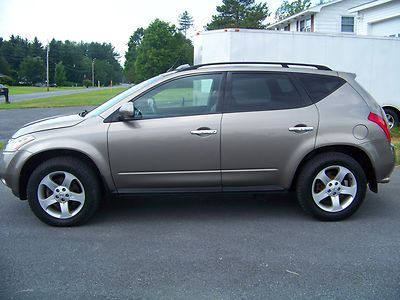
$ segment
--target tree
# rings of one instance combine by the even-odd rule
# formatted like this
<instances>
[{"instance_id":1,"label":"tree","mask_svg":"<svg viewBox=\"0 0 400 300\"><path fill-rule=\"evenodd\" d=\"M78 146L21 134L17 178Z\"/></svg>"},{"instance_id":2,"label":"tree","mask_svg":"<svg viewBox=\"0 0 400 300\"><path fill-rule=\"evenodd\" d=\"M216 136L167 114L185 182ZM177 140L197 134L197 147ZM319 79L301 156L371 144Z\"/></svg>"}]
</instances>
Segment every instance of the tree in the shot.
<instances>
[{"instance_id":1,"label":"tree","mask_svg":"<svg viewBox=\"0 0 400 300\"><path fill-rule=\"evenodd\" d=\"M311 0L296 0L292 2L287 1L289 0L284 0L280 7L277 10L275 14L275 19L279 21L280 20L287 18L300 12L310 7L311 3Z\"/></svg>"},{"instance_id":2,"label":"tree","mask_svg":"<svg viewBox=\"0 0 400 300\"><path fill-rule=\"evenodd\" d=\"M60 62L56 64L55 69L55 82L57 85L58 86L64 86L66 82L66 75L64 66L62 62Z\"/></svg>"},{"instance_id":3,"label":"tree","mask_svg":"<svg viewBox=\"0 0 400 300\"><path fill-rule=\"evenodd\" d=\"M67 41L63 42L52 39L49 45L50 50L49 57L49 79L51 83L56 82L56 66L61 60L65 75L65 84L81 84L85 78L91 78L91 67L92 59L96 57L96 70L103 74L103 67L107 74L103 77L116 83L122 82L122 68L118 61L119 55L111 44L107 43L90 43ZM19 36L11 36L9 40L3 40L0 36L0 73L8 76L12 78L14 84L18 84L19 81L34 83L39 82L43 82L45 50L40 42L36 37L32 42ZM36 57L44 65L39 67ZM37 68L31 66L36 64Z\"/></svg>"},{"instance_id":4,"label":"tree","mask_svg":"<svg viewBox=\"0 0 400 300\"><path fill-rule=\"evenodd\" d=\"M44 57L45 53L45 52L42 45L39 40L38 40L36 36L31 44L30 42L29 49L29 54L33 57Z\"/></svg>"},{"instance_id":5,"label":"tree","mask_svg":"<svg viewBox=\"0 0 400 300\"><path fill-rule=\"evenodd\" d=\"M128 43L128 50L125 54L125 58L124 71L125 77L131 82L135 82L135 63L137 56L137 51L142 41L144 33L144 29L140 26L133 34L130 38L130 39Z\"/></svg>"},{"instance_id":6,"label":"tree","mask_svg":"<svg viewBox=\"0 0 400 300\"><path fill-rule=\"evenodd\" d=\"M43 82L45 70L44 63L42 59L38 57L33 57L29 56L25 58L24 58L20 65L19 72L20 76L20 80L21 79L26 82L32 84L40 82Z\"/></svg>"},{"instance_id":7,"label":"tree","mask_svg":"<svg viewBox=\"0 0 400 300\"><path fill-rule=\"evenodd\" d=\"M186 38L187 36L187 30L191 28L193 25L193 19L191 15L186 11L185 11L180 15L179 16L179 21L178 19L179 25L179 31L183 31Z\"/></svg>"},{"instance_id":8,"label":"tree","mask_svg":"<svg viewBox=\"0 0 400 300\"><path fill-rule=\"evenodd\" d=\"M262 29L266 27L263 23L266 18L270 15L268 5L265 3L260 3L256 4L254 0L223 0L223 4L221 6L217 6L217 14L212 16L212 21L205 26L207 30L219 29L228 28L239 28L258 29Z\"/></svg>"},{"instance_id":9,"label":"tree","mask_svg":"<svg viewBox=\"0 0 400 300\"><path fill-rule=\"evenodd\" d=\"M151 23L148 28L144 30L143 38L140 44L137 48L137 56L134 64L135 68L135 82L139 82L164 72L174 65L179 65L193 62L193 47L191 41L185 38L184 35L177 31L176 27L160 20L157 19Z\"/></svg>"}]
</instances>

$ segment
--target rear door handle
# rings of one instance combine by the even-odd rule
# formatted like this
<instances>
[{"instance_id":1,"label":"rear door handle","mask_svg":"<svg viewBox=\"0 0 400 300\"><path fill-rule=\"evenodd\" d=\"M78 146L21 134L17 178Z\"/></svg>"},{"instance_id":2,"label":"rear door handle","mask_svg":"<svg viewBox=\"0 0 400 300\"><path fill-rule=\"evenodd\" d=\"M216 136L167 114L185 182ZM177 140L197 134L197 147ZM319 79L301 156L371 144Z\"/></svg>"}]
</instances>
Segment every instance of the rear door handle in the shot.
<instances>
[{"instance_id":1,"label":"rear door handle","mask_svg":"<svg viewBox=\"0 0 400 300\"><path fill-rule=\"evenodd\" d=\"M302 133L312 131L314 130L314 127L306 126L300 126L298 127L289 127L288 130L292 132Z\"/></svg>"},{"instance_id":2,"label":"rear door handle","mask_svg":"<svg viewBox=\"0 0 400 300\"><path fill-rule=\"evenodd\" d=\"M208 135L217 134L217 130L213 129L196 129L198 130L193 130L189 132L193 135Z\"/></svg>"}]
</instances>

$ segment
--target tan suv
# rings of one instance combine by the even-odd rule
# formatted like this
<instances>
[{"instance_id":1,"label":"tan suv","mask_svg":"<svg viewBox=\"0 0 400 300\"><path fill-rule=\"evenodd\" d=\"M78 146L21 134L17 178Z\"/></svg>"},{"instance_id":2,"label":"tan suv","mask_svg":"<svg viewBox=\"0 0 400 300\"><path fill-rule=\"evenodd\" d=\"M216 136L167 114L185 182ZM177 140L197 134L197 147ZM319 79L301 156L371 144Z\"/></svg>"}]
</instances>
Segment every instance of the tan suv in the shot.
<instances>
[{"instance_id":1,"label":"tan suv","mask_svg":"<svg viewBox=\"0 0 400 300\"><path fill-rule=\"evenodd\" d=\"M0 178L21 199L27 199L36 217L49 224L59 226L71 226L88 220L96 210L102 197L142 193L215 192L296 190L299 203L306 211L322 220L340 220L353 214L365 198L367 183L372 191L377 192L379 183L387 183L394 166L394 151L384 112L365 90L356 83L352 74L333 71L324 66L281 63L220 63L194 66L181 66L176 70L147 80L122 93L90 112L50 118L25 125L12 136L0 158Z\"/></svg>"}]
</instances>

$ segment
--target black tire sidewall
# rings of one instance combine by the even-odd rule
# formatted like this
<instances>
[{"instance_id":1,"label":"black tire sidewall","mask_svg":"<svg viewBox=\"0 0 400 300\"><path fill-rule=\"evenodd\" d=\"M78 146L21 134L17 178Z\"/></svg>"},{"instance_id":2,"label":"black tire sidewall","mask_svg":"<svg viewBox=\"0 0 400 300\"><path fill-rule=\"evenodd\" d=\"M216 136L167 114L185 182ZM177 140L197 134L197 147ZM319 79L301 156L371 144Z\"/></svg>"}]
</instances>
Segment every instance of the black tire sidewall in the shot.
<instances>
[{"instance_id":1,"label":"black tire sidewall","mask_svg":"<svg viewBox=\"0 0 400 300\"><path fill-rule=\"evenodd\" d=\"M393 123L393 128L397 127L399 124L399 119L398 115L394 110L389 108L385 108L385 110L384 108L385 114L390 114L393 118L394 122Z\"/></svg>"},{"instance_id":2,"label":"black tire sidewall","mask_svg":"<svg viewBox=\"0 0 400 300\"><path fill-rule=\"evenodd\" d=\"M98 207L100 197L99 184L96 175L88 165L78 159L66 157L60 157L48 160L38 166L32 173L28 181L27 189L28 201L32 211L42 221L50 225L57 226L72 226L81 224L87 221L91 217ZM84 187L85 193L85 201L81 210L73 217L66 219L59 219L50 215L44 211L39 202L37 195L38 186L42 179L49 174L56 171L63 171L68 172L77 177Z\"/></svg>"},{"instance_id":3,"label":"black tire sidewall","mask_svg":"<svg viewBox=\"0 0 400 300\"><path fill-rule=\"evenodd\" d=\"M367 181L364 171L358 162L348 155L340 153L325 153L317 156L310 160L304 167L297 182L297 196L299 203L304 210L321 220L330 221L337 221L342 220L354 214L364 200L367 187ZM343 166L350 170L353 174L357 182L357 192L352 203L345 209L339 212L328 212L320 208L314 201L312 195L312 188L314 180L318 173L325 168L334 165Z\"/></svg>"}]
</instances>

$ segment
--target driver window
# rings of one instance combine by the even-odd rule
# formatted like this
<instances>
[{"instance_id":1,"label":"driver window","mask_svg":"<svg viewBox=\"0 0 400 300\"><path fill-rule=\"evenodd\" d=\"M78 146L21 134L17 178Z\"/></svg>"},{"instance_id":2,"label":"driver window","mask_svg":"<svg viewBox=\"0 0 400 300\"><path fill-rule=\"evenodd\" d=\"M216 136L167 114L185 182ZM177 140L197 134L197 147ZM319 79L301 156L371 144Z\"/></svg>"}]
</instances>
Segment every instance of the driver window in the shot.
<instances>
[{"instance_id":1,"label":"driver window","mask_svg":"<svg viewBox=\"0 0 400 300\"><path fill-rule=\"evenodd\" d=\"M214 74L210 75L203 75L181 78L171 81L152 90L134 101L134 105L142 119L156 118L206 114L215 113L218 99L218 93L221 82L222 74Z\"/></svg>"}]
</instances>

